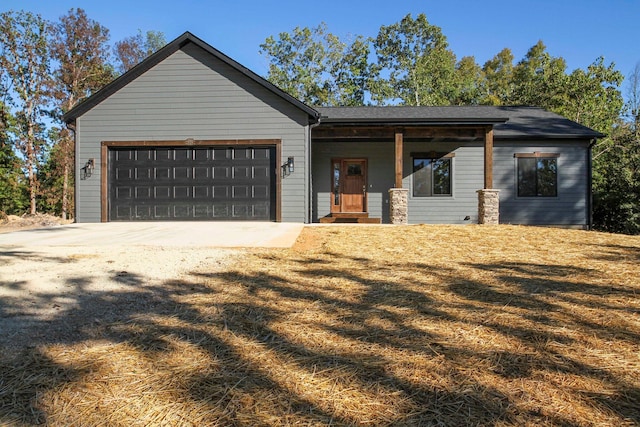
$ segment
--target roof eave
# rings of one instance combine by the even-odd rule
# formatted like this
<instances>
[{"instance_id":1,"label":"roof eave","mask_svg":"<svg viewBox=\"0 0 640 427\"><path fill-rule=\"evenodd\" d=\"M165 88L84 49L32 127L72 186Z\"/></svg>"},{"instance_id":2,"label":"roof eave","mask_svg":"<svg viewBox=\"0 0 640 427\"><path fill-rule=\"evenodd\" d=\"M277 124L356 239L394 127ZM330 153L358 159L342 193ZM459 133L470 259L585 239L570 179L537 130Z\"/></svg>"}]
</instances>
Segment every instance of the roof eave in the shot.
<instances>
[{"instance_id":1,"label":"roof eave","mask_svg":"<svg viewBox=\"0 0 640 427\"><path fill-rule=\"evenodd\" d=\"M444 119L440 118L431 120L422 118L416 119L334 119L321 117L320 121L320 125L355 126L368 126L372 125L381 126L460 126L484 126L500 124L507 122L508 118L459 119Z\"/></svg>"},{"instance_id":2,"label":"roof eave","mask_svg":"<svg viewBox=\"0 0 640 427\"><path fill-rule=\"evenodd\" d=\"M507 135L497 132L493 135L495 140L566 140L586 140L599 139L607 136L601 133L593 134L549 134L527 135Z\"/></svg>"}]
</instances>

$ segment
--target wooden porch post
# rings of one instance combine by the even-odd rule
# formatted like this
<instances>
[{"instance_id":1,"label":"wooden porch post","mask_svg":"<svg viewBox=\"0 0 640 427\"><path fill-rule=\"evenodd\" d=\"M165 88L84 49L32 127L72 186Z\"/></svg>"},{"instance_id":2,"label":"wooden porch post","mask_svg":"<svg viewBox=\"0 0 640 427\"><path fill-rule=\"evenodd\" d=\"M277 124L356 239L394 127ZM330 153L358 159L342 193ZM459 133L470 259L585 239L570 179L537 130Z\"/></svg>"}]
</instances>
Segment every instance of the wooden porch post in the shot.
<instances>
[{"instance_id":1,"label":"wooden porch post","mask_svg":"<svg viewBox=\"0 0 640 427\"><path fill-rule=\"evenodd\" d=\"M493 189L493 127L487 127L485 131L484 158L484 189Z\"/></svg>"},{"instance_id":2,"label":"wooden porch post","mask_svg":"<svg viewBox=\"0 0 640 427\"><path fill-rule=\"evenodd\" d=\"M402 188L403 162L403 133L402 129L396 129L395 134L395 188Z\"/></svg>"}]
</instances>

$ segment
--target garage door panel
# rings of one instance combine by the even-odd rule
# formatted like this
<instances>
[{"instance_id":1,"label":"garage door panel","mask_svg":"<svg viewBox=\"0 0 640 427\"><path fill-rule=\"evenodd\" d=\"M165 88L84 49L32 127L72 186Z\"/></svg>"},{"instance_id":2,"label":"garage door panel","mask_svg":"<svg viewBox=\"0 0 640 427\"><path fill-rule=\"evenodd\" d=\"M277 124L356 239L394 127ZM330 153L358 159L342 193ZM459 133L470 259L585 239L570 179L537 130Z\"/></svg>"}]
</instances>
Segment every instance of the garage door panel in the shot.
<instances>
[{"instance_id":1,"label":"garage door panel","mask_svg":"<svg viewBox=\"0 0 640 427\"><path fill-rule=\"evenodd\" d=\"M197 200L205 200L209 199L210 195L209 188L208 186L194 186L193 189L193 198Z\"/></svg>"},{"instance_id":2,"label":"garage door panel","mask_svg":"<svg viewBox=\"0 0 640 427\"><path fill-rule=\"evenodd\" d=\"M127 200L132 198L132 188L130 187L117 187L116 190L116 196L120 199L127 199Z\"/></svg>"},{"instance_id":3,"label":"garage door panel","mask_svg":"<svg viewBox=\"0 0 640 427\"><path fill-rule=\"evenodd\" d=\"M155 167L154 172L155 180L162 180L166 181L172 179L172 171L170 167Z\"/></svg>"},{"instance_id":4,"label":"garage door panel","mask_svg":"<svg viewBox=\"0 0 640 427\"><path fill-rule=\"evenodd\" d=\"M250 192L250 188L247 186L233 186L232 197L235 199L245 199L249 198Z\"/></svg>"},{"instance_id":5,"label":"garage door panel","mask_svg":"<svg viewBox=\"0 0 640 427\"><path fill-rule=\"evenodd\" d=\"M167 186L155 186L154 189L155 198L158 199L170 199L171 197L171 188Z\"/></svg>"},{"instance_id":6,"label":"garage door panel","mask_svg":"<svg viewBox=\"0 0 640 427\"><path fill-rule=\"evenodd\" d=\"M173 170L173 174L174 180L178 181L179 180L189 180L192 176L192 167L174 167Z\"/></svg>"},{"instance_id":7,"label":"garage door panel","mask_svg":"<svg viewBox=\"0 0 640 427\"><path fill-rule=\"evenodd\" d=\"M252 158L252 154L253 150L251 148L243 149L238 148L238 149L233 150L233 159L237 160L250 159Z\"/></svg>"},{"instance_id":8,"label":"garage door panel","mask_svg":"<svg viewBox=\"0 0 640 427\"><path fill-rule=\"evenodd\" d=\"M207 219L211 218L212 214L212 207L208 205L195 205L194 208L194 218L199 219Z\"/></svg>"},{"instance_id":9,"label":"garage door panel","mask_svg":"<svg viewBox=\"0 0 640 427\"><path fill-rule=\"evenodd\" d=\"M210 171L208 167L206 166L197 166L193 168L193 178L197 181L206 180L210 179Z\"/></svg>"},{"instance_id":10,"label":"garage door panel","mask_svg":"<svg viewBox=\"0 0 640 427\"><path fill-rule=\"evenodd\" d=\"M262 199L266 199L268 196L269 188L266 186L252 186L253 192L252 196L256 198Z\"/></svg>"},{"instance_id":11,"label":"garage door panel","mask_svg":"<svg viewBox=\"0 0 640 427\"><path fill-rule=\"evenodd\" d=\"M173 161L173 150L168 148L156 148L155 153L154 160L158 162L166 162Z\"/></svg>"},{"instance_id":12,"label":"garage door panel","mask_svg":"<svg viewBox=\"0 0 640 427\"><path fill-rule=\"evenodd\" d=\"M171 218L170 212L171 210L170 206L164 205L155 205L153 210L154 212L154 218L159 219L167 219Z\"/></svg>"},{"instance_id":13,"label":"garage door panel","mask_svg":"<svg viewBox=\"0 0 640 427\"><path fill-rule=\"evenodd\" d=\"M193 150L193 159L197 161L206 161L210 159L210 150L206 148L197 148Z\"/></svg>"},{"instance_id":14,"label":"garage door panel","mask_svg":"<svg viewBox=\"0 0 640 427\"><path fill-rule=\"evenodd\" d=\"M188 160L192 158L193 149L189 148L190 149L184 148L178 148L173 150L174 155L173 158L174 161Z\"/></svg>"},{"instance_id":15,"label":"garage door panel","mask_svg":"<svg viewBox=\"0 0 640 427\"><path fill-rule=\"evenodd\" d=\"M222 179L231 177L231 168L227 166L219 166L217 167L213 167L213 179Z\"/></svg>"},{"instance_id":16,"label":"garage door panel","mask_svg":"<svg viewBox=\"0 0 640 427\"><path fill-rule=\"evenodd\" d=\"M191 189L190 187L182 186L176 186L175 188L174 186L174 191L173 198L178 200L183 199L190 199L191 197Z\"/></svg>"},{"instance_id":17,"label":"garage door panel","mask_svg":"<svg viewBox=\"0 0 640 427\"><path fill-rule=\"evenodd\" d=\"M147 167L136 167L135 170L135 175L136 181L148 181L152 180L154 175L154 171L153 168Z\"/></svg>"},{"instance_id":18,"label":"garage door panel","mask_svg":"<svg viewBox=\"0 0 640 427\"><path fill-rule=\"evenodd\" d=\"M213 189L213 199L226 199L230 198L230 188L227 186L214 186Z\"/></svg>"},{"instance_id":19,"label":"garage door panel","mask_svg":"<svg viewBox=\"0 0 640 427\"><path fill-rule=\"evenodd\" d=\"M234 167L233 170L233 178L236 179L242 179L246 180L246 179L251 177L251 167L247 166L242 166L240 167Z\"/></svg>"},{"instance_id":20,"label":"garage door panel","mask_svg":"<svg viewBox=\"0 0 640 427\"><path fill-rule=\"evenodd\" d=\"M250 212L249 207L248 205L239 203L240 204L233 204L232 207L233 217L236 218L248 218Z\"/></svg>"},{"instance_id":21,"label":"garage door panel","mask_svg":"<svg viewBox=\"0 0 640 427\"><path fill-rule=\"evenodd\" d=\"M152 188L147 186L139 186L135 187L135 198L138 199L150 199L152 195Z\"/></svg>"},{"instance_id":22,"label":"garage door panel","mask_svg":"<svg viewBox=\"0 0 640 427\"><path fill-rule=\"evenodd\" d=\"M231 154L229 149L225 148L214 148L212 151L212 156L213 160L225 160L231 158Z\"/></svg>"},{"instance_id":23,"label":"garage door panel","mask_svg":"<svg viewBox=\"0 0 640 427\"><path fill-rule=\"evenodd\" d=\"M120 162L123 162L129 160L135 160L135 155L136 151L133 149L122 149L124 150L119 150L116 152L115 159Z\"/></svg>"},{"instance_id":24,"label":"garage door panel","mask_svg":"<svg viewBox=\"0 0 640 427\"><path fill-rule=\"evenodd\" d=\"M228 219L231 215L231 208L230 210L231 205L227 203L217 203L213 205L213 218L218 219Z\"/></svg>"},{"instance_id":25,"label":"garage door panel","mask_svg":"<svg viewBox=\"0 0 640 427\"><path fill-rule=\"evenodd\" d=\"M268 205L264 204L255 204L253 207L253 215L256 217L262 217L266 215L268 215L269 207Z\"/></svg>"},{"instance_id":26,"label":"garage door panel","mask_svg":"<svg viewBox=\"0 0 640 427\"><path fill-rule=\"evenodd\" d=\"M192 216L192 206L184 205L176 205L178 206L173 206L173 214L174 218L179 219L190 219Z\"/></svg>"},{"instance_id":27,"label":"garage door panel","mask_svg":"<svg viewBox=\"0 0 640 427\"><path fill-rule=\"evenodd\" d=\"M275 220L275 184L276 178L275 147L232 147L153 147L125 148L115 147L109 150L109 220Z\"/></svg>"},{"instance_id":28,"label":"garage door panel","mask_svg":"<svg viewBox=\"0 0 640 427\"><path fill-rule=\"evenodd\" d=\"M252 173L252 177L257 180L264 180L268 179L269 175L269 168L267 167L253 167Z\"/></svg>"},{"instance_id":29,"label":"garage door panel","mask_svg":"<svg viewBox=\"0 0 640 427\"><path fill-rule=\"evenodd\" d=\"M145 220L149 220L153 218L152 211L152 206L146 205L136 205L134 210L135 214L136 215L132 218L134 219ZM127 218L121 218L119 219L126 220L130 220Z\"/></svg>"},{"instance_id":30,"label":"garage door panel","mask_svg":"<svg viewBox=\"0 0 640 427\"><path fill-rule=\"evenodd\" d=\"M121 167L117 168L115 172L116 174L116 179L120 181L121 180L129 180L133 178L134 176L134 168L132 167L128 167L124 166L126 167Z\"/></svg>"},{"instance_id":31,"label":"garage door panel","mask_svg":"<svg viewBox=\"0 0 640 427\"><path fill-rule=\"evenodd\" d=\"M155 160L155 151L151 149L135 149L137 150L132 150L135 154L135 160L140 161L150 161Z\"/></svg>"},{"instance_id":32,"label":"garage door panel","mask_svg":"<svg viewBox=\"0 0 640 427\"><path fill-rule=\"evenodd\" d=\"M116 210L116 218L121 219L129 219L132 215L132 210L130 206L118 206Z\"/></svg>"},{"instance_id":33,"label":"garage door panel","mask_svg":"<svg viewBox=\"0 0 640 427\"><path fill-rule=\"evenodd\" d=\"M267 148L258 148L254 149L254 159L270 159L270 150Z\"/></svg>"}]
</instances>

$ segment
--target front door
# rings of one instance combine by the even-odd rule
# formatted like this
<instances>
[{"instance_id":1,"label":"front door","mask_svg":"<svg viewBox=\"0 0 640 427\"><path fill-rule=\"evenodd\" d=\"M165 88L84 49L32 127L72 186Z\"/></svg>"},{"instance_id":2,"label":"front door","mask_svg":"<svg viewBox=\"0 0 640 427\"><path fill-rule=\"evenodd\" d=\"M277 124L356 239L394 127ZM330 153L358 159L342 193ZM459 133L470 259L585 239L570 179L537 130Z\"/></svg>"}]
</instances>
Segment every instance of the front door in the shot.
<instances>
[{"instance_id":1,"label":"front door","mask_svg":"<svg viewBox=\"0 0 640 427\"><path fill-rule=\"evenodd\" d=\"M332 196L332 213L362 213L367 211L366 201L367 189L366 181L367 171L367 159L334 159L332 162L333 167Z\"/></svg>"}]
</instances>

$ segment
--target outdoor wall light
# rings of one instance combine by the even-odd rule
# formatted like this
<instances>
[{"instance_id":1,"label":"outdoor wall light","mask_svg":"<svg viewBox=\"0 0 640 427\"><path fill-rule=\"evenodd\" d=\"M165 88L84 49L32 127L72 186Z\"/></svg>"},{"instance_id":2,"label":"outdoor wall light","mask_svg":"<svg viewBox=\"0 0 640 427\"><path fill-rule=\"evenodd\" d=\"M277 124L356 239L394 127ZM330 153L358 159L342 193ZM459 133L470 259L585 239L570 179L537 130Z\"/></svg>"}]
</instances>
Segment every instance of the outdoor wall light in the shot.
<instances>
[{"instance_id":1,"label":"outdoor wall light","mask_svg":"<svg viewBox=\"0 0 640 427\"><path fill-rule=\"evenodd\" d=\"M286 163L282 165L282 174L284 178L294 172L294 157L288 157L287 161Z\"/></svg>"},{"instance_id":2,"label":"outdoor wall light","mask_svg":"<svg viewBox=\"0 0 640 427\"><path fill-rule=\"evenodd\" d=\"M95 161L93 158L89 158L86 163L81 169L82 173L80 178L84 180L92 176L93 171L95 167Z\"/></svg>"}]
</instances>

